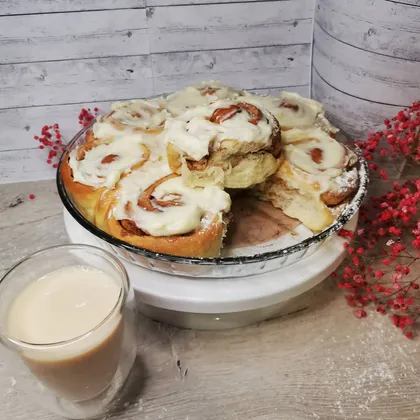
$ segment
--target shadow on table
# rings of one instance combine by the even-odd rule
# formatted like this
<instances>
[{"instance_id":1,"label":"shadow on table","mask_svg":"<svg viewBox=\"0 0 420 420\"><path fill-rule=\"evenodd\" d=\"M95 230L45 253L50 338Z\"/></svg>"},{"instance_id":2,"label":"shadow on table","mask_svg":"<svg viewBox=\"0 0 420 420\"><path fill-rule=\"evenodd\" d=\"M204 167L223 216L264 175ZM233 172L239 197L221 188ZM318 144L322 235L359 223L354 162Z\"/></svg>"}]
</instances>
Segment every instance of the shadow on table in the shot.
<instances>
[{"instance_id":1,"label":"shadow on table","mask_svg":"<svg viewBox=\"0 0 420 420\"><path fill-rule=\"evenodd\" d=\"M298 317L302 314L322 309L326 306L336 297L339 292L333 279L327 278L319 284L306 292L287 301L283 305L280 312L267 321L277 319L284 317L294 316Z\"/></svg>"},{"instance_id":2,"label":"shadow on table","mask_svg":"<svg viewBox=\"0 0 420 420\"><path fill-rule=\"evenodd\" d=\"M116 399L114 401L105 418L108 419L116 417L127 411L130 406L137 404L142 394L146 384L148 372L141 356L137 354L133 367L129 375L123 388Z\"/></svg>"}]
</instances>

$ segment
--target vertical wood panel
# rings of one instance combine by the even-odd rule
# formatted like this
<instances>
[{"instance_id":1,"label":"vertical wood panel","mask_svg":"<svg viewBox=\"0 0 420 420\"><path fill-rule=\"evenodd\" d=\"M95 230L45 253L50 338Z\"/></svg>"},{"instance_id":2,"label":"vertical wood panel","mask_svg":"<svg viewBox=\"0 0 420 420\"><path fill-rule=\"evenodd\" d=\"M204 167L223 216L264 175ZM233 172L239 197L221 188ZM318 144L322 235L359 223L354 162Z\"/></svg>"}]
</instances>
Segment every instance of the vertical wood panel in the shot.
<instances>
[{"instance_id":1,"label":"vertical wood panel","mask_svg":"<svg viewBox=\"0 0 420 420\"><path fill-rule=\"evenodd\" d=\"M363 49L376 53L380 53L385 55L419 61L420 53L420 28L418 23L420 19L420 8L405 4L376 0L369 1L363 0L348 0L344 1L330 0L320 0L317 5L316 20L322 29L337 39Z\"/></svg>"},{"instance_id":2,"label":"vertical wood panel","mask_svg":"<svg viewBox=\"0 0 420 420\"><path fill-rule=\"evenodd\" d=\"M345 2L338 0L317 0L315 11L315 31L313 57L313 80L312 93L314 98L324 103L328 112L336 124L341 126L350 133L360 138L364 138L368 132L380 126L383 120L394 115L397 110L420 98L420 56L419 51L420 21L419 9L411 5L385 0L350 0Z\"/></svg>"},{"instance_id":3,"label":"vertical wood panel","mask_svg":"<svg viewBox=\"0 0 420 420\"><path fill-rule=\"evenodd\" d=\"M416 100L419 94L420 80L420 62L396 58L368 52L351 46L335 39L322 30L319 25L315 23L313 62L314 67L321 76L330 84L340 90L363 99L404 106Z\"/></svg>"},{"instance_id":4,"label":"vertical wood panel","mask_svg":"<svg viewBox=\"0 0 420 420\"><path fill-rule=\"evenodd\" d=\"M312 96L316 98L322 98L323 103L326 108L328 118L335 124L352 137L359 138L369 131L374 131L383 127L383 120L396 114L400 109L400 107L383 104L379 104L353 97L338 90L332 87L323 80L315 70L312 76Z\"/></svg>"}]
</instances>

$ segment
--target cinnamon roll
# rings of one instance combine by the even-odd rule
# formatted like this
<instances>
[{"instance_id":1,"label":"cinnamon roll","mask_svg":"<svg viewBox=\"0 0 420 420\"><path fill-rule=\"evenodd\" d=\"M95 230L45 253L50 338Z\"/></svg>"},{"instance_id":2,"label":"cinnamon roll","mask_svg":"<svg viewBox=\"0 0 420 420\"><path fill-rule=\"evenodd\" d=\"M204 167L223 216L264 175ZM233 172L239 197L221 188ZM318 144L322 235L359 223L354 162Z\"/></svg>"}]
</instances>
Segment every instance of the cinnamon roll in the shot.
<instances>
[{"instance_id":1,"label":"cinnamon roll","mask_svg":"<svg viewBox=\"0 0 420 420\"><path fill-rule=\"evenodd\" d=\"M162 102L157 99L152 101L137 100L115 103L111 106L112 111L106 115L99 117L93 127L93 134L95 138L100 139L112 137L125 136L129 133L133 134L137 133L156 134L162 131L166 120L171 114L162 106Z\"/></svg>"},{"instance_id":2,"label":"cinnamon roll","mask_svg":"<svg viewBox=\"0 0 420 420\"><path fill-rule=\"evenodd\" d=\"M163 142L167 145L167 150L170 166L173 171L182 175L186 184L192 186L218 185L227 188L245 188L263 181L277 170L280 163L281 147L280 129L276 120L268 111L255 105L251 102L243 102L239 100L217 101L208 105L191 109L176 118L167 120L162 135Z\"/></svg>"},{"instance_id":3,"label":"cinnamon roll","mask_svg":"<svg viewBox=\"0 0 420 420\"><path fill-rule=\"evenodd\" d=\"M174 116L179 116L189 109L205 105L218 100L233 99L238 98L245 95L245 92L222 84L216 81L205 81L198 84L184 88L183 90L168 95L165 99L165 108Z\"/></svg>"},{"instance_id":4,"label":"cinnamon roll","mask_svg":"<svg viewBox=\"0 0 420 420\"><path fill-rule=\"evenodd\" d=\"M96 225L116 238L136 246L157 252L180 256L197 257L219 257L222 246L222 241L226 231L226 218L231 206L230 196L219 187L189 188L184 185L180 176L172 173L166 161L157 159L156 161L149 161L140 168L122 179L115 188L104 193L98 203L95 220Z\"/></svg>"},{"instance_id":5,"label":"cinnamon roll","mask_svg":"<svg viewBox=\"0 0 420 420\"><path fill-rule=\"evenodd\" d=\"M316 101L311 99L305 98L295 93L287 92L283 92L278 96L265 96L251 95L251 97L273 114L278 121L282 131L286 131L295 128L307 128L317 126L321 128L325 131L331 134L335 134L338 130L325 118L323 105Z\"/></svg>"},{"instance_id":6,"label":"cinnamon roll","mask_svg":"<svg viewBox=\"0 0 420 420\"><path fill-rule=\"evenodd\" d=\"M60 167L61 175L68 191L82 212L89 221L93 221L97 202L104 191L114 186L125 172L135 169L143 164L149 158L149 151L148 147L140 142L142 138L138 136L123 137L117 141L99 142L91 141L74 149L64 157L64 160Z\"/></svg>"},{"instance_id":7,"label":"cinnamon roll","mask_svg":"<svg viewBox=\"0 0 420 420\"><path fill-rule=\"evenodd\" d=\"M257 196L266 201L271 201L274 206L282 209L287 215L298 219L313 231L321 231L330 225L336 218L330 208L343 202L356 191L358 184L358 174L354 165L357 160L356 155L318 127L306 129L292 129L283 133L282 137L284 156L284 160L275 174L255 189Z\"/></svg>"}]
</instances>

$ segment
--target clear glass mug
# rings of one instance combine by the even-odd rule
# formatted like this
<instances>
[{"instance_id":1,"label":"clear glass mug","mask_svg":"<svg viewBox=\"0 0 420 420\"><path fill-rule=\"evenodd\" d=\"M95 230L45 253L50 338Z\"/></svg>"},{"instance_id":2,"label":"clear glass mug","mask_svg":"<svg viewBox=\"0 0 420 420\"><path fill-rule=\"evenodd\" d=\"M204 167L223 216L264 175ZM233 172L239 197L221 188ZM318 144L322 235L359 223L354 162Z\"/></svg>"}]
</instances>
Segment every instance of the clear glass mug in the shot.
<instances>
[{"instance_id":1,"label":"clear glass mug","mask_svg":"<svg viewBox=\"0 0 420 420\"><path fill-rule=\"evenodd\" d=\"M18 263L5 274L0 282L0 342L4 348L0 351L10 375L16 380L16 387L20 388L39 404L45 408L57 414L70 419L85 419L98 417L108 412L124 385L133 366L136 356L136 309L135 296L124 267L118 259L108 252L92 246L75 244L58 246L43 250L29 256ZM47 274L65 267L76 265L97 268L113 277L120 289L117 303L105 319L88 332L76 338L56 343L34 344L17 340L8 334L7 323L10 308L17 295L27 286Z\"/></svg>"}]
</instances>

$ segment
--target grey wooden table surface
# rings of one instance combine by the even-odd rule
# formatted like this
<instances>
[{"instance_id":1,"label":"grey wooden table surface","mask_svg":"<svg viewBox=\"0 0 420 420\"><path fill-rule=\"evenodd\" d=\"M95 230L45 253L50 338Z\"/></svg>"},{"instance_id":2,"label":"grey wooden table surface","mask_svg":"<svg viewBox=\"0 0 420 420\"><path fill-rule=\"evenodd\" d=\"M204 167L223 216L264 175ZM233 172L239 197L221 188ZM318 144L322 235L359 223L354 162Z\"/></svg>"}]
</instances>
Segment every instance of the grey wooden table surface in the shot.
<instances>
[{"instance_id":1,"label":"grey wooden table surface","mask_svg":"<svg viewBox=\"0 0 420 420\"><path fill-rule=\"evenodd\" d=\"M181 330L141 317L138 327L139 332L138 347L139 362L129 383L129 393L121 404L123 410L108 417L123 420L141 419L196 420L283 420L317 419L322 420L345 419L398 420L418 419L420 415L420 363L419 340L409 341L385 317L374 314L363 320L354 318L341 295L327 279L319 286L297 299L284 316L245 328L221 331L201 331ZM22 257L41 248L68 241L62 221L62 208L52 180L43 182L0 185L0 274ZM0 351L0 420L58 420L57 416L37 407L20 391L17 383L7 369ZM29 200L29 194L35 194L35 200Z\"/></svg>"}]
</instances>

